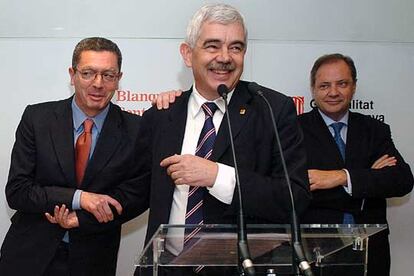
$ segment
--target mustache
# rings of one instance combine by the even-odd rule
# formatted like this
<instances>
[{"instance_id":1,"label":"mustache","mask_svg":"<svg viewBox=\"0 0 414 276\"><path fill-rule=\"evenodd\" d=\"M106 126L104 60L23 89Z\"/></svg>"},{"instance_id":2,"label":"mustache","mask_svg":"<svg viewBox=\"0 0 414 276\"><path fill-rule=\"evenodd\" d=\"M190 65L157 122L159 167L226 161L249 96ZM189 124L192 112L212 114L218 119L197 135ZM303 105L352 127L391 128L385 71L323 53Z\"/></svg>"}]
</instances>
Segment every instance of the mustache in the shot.
<instances>
[{"instance_id":1,"label":"mustache","mask_svg":"<svg viewBox=\"0 0 414 276\"><path fill-rule=\"evenodd\" d=\"M213 62L211 62L211 63L207 65L209 66L207 68L210 70L219 70L230 71L235 70L235 68L236 66L232 63Z\"/></svg>"}]
</instances>

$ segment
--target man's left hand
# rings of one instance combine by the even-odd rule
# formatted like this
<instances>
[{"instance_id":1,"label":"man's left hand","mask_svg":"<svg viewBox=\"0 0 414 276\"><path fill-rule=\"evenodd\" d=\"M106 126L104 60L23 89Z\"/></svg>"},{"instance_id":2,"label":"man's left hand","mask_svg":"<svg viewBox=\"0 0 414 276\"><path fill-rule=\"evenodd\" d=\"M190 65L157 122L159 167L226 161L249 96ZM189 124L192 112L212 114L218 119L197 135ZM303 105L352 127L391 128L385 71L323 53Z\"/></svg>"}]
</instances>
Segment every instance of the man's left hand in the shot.
<instances>
[{"instance_id":1,"label":"man's left hand","mask_svg":"<svg viewBox=\"0 0 414 276\"><path fill-rule=\"evenodd\" d=\"M217 176L218 170L218 166L215 162L196 156L188 154L182 155L174 155L167 158L161 161L160 166L167 168L167 172L173 180L176 185L180 185L185 184L192 186L201 186L212 187L214 184Z\"/></svg>"},{"instance_id":2,"label":"man's left hand","mask_svg":"<svg viewBox=\"0 0 414 276\"><path fill-rule=\"evenodd\" d=\"M175 98L181 96L182 92L181 90L172 90L170 91L162 92L158 94L156 98L151 101L151 103L154 107L155 104L158 110L164 109L168 109L170 105L170 104L175 102Z\"/></svg>"},{"instance_id":3,"label":"man's left hand","mask_svg":"<svg viewBox=\"0 0 414 276\"><path fill-rule=\"evenodd\" d=\"M68 229L72 228L79 227L79 222L75 211L70 212L69 209L68 210L64 204L60 207L55 205L54 212L54 216L48 213L44 213L49 222L54 224L58 224L63 228Z\"/></svg>"},{"instance_id":4,"label":"man's left hand","mask_svg":"<svg viewBox=\"0 0 414 276\"><path fill-rule=\"evenodd\" d=\"M342 170L320 170L310 169L312 170L308 170L308 174L310 186L310 190L313 191L323 189L329 189L334 188L338 186L345 186L347 182L347 179L346 172Z\"/></svg>"}]
</instances>

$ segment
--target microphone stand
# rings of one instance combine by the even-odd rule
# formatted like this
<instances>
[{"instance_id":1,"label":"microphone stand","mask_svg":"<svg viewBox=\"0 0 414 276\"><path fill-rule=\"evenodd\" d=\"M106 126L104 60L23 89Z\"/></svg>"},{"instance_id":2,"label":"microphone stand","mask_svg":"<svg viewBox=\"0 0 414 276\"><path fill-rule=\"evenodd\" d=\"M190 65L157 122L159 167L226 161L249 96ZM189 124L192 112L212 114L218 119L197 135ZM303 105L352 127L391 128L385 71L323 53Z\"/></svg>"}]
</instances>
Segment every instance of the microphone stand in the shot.
<instances>
[{"instance_id":1,"label":"microphone stand","mask_svg":"<svg viewBox=\"0 0 414 276\"><path fill-rule=\"evenodd\" d=\"M260 86L256 83L253 82L249 84L249 90L254 92L262 98L267 105L270 113L273 128L275 133L278 149L280 153L280 157L285 177L286 182L288 187L289 195L291 203L291 228L292 250L292 263L294 275L302 275L301 272L306 276L313 276L311 268L307 260L306 259L301 241L301 233L299 229L298 222L293 194L290 179L288 173L284 156L273 112L273 109L270 104L266 97L264 96Z\"/></svg>"},{"instance_id":2,"label":"microphone stand","mask_svg":"<svg viewBox=\"0 0 414 276\"><path fill-rule=\"evenodd\" d=\"M232 131L231 124L229 116L227 100L227 95L229 91L226 85L220 84L217 89L217 91L224 101L225 105L225 114L229 131L230 140L232 156L234 163L235 175L237 191L238 199L239 203L238 222L237 226L238 256L239 257L238 264L238 270L241 276L246 274L251 276L255 276L255 269L252 261L251 261L247 238L246 225L244 219L243 208L242 195L239 177L237 162L235 154L234 144Z\"/></svg>"}]
</instances>

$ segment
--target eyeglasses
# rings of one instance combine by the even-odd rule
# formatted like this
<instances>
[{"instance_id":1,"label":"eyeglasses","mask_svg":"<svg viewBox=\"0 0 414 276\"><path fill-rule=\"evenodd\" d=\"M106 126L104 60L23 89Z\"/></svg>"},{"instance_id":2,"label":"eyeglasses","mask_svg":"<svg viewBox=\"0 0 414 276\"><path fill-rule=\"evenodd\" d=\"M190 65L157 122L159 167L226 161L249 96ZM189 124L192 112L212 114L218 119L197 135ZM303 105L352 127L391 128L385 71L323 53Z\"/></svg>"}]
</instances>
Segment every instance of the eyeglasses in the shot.
<instances>
[{"instance_id":1,"label":"eyeglasses","mask_svg":"<svg viewBox=\"0 0 414 276\"><path fill-rule=\"evenodd\" d=\"M94 70L89 69L83 70L77 70L75 67L75 72L79 72L80 75L83 80L88 81L94 81L99 74L105 82L115 82L118 78L120 74L110 71L98 72Z\"/></svg>"}]
</instances>

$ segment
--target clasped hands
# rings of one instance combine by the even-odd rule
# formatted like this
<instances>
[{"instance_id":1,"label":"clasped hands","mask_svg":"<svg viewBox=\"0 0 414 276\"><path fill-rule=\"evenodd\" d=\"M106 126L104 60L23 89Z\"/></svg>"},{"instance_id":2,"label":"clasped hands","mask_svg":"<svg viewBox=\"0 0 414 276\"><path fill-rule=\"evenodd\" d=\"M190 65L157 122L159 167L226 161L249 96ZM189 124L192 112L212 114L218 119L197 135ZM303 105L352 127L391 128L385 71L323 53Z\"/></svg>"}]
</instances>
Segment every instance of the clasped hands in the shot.
<instances>
[{"instance_id":1,"label":"clasped hands","mask_svg":"<svg viewBox=\"0 0 414 276\"><path fill-rule=\"evenodd\" d=\"M114 216L110 207L111 204L117 211L119 215L122 213L122 206L118 201L107 195L99 194L83 191L82 190L80 198L80 205L82 209L87 211L94 215L97 220L101 223L106 223L113 220ZM70 211L64 204L60 206L55 206L53 216L48 213L44 213L49 222L55 224L59 224L63 228L68 229L72 228L79 227L79 221L75 211Z\"/></svg>"}]
</instances>

